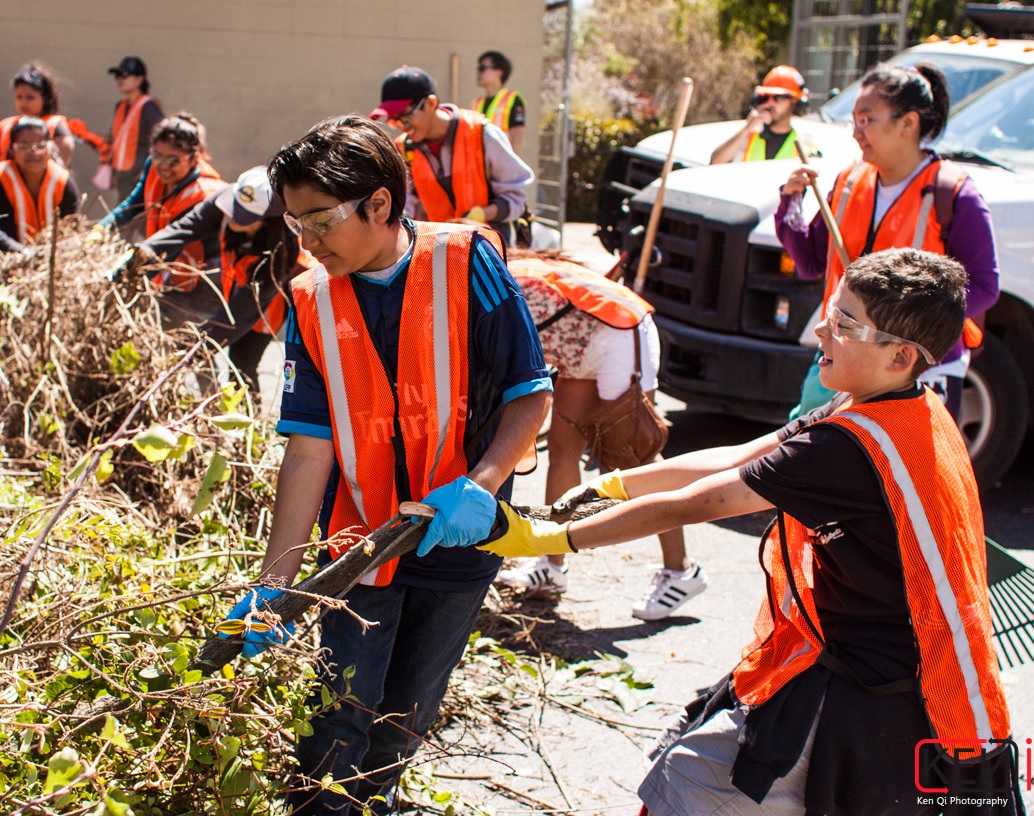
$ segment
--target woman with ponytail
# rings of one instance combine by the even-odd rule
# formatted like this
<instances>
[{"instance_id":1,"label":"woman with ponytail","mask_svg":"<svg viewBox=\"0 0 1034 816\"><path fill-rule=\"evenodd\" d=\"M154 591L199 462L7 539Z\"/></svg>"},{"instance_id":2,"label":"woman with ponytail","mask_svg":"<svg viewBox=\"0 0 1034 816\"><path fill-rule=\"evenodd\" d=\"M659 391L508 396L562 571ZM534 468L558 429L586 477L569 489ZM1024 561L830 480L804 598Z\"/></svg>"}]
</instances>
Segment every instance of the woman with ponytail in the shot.
<instances>
[{"instance_id":1,"label":"woman with ponytail","mask_svg":"<svg viewBox=\"0 0 1034 816\"><path fill-rule=\"evenodd\" d=\"M937 365L924 373L921 379L935 390L956 419L961 405L962 385L969 363L969 349L979 345L981 315L997 301L999 287L997 258L990 212L971 178L959 167L942 159L928 146L940 135L947 121L950 100L944 75L934 66L924 63L909 68L879 63L863 77L853 113L854 136L861 149L861 159L838 175L829 198L830 208L838 224L849 261L872 252L895 247L915 247L955 258L967 270L967 331ZM775 217L777 235L793 260L800 280L826 278L823 311L845 268L820 213L809 225L801 216L800 200L819 173L804 165L794 170L784 187ZM836 363L819 356L805 380L801 402L791 418L826 403L834 395L818 384L818 367Z\"/></svg>"}]
</instances>

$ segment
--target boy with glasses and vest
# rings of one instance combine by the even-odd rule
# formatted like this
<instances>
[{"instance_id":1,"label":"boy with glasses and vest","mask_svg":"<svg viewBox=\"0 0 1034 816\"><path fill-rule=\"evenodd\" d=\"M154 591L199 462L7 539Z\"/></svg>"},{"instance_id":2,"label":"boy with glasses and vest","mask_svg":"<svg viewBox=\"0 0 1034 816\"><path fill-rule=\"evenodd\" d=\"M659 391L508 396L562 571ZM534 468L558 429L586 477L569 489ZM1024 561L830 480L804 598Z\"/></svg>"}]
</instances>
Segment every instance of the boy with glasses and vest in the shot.
<instances>
[{"instance_id":1,"label":"boy with glasses and vest","mask_svg":"<svg viewBox=\"0 0 1034 816\"><path fill-rule=\"evenodd\" d=\"M371 114L371 119L384 120L391 126L403 132L395 142L410 169L410 185L405 211L415 219L439 222L462 220L485 223L498 231L507 245L517 244L517 231L527 227L528 216L526 206L528 190L535 178L532 169L517 156L507 136L481 114L439 101L433 78L419 68L404 65L387 76L382 84L381 103Z\"/></svg>"},{"instance_id":2,"label":"boy with glasses and vest","mask_svg":"<svg viewBox=\"0 0 1034 816\"><path fill-rule=\"evenodd\" d=\"M797 134L793 126L792 117L799 112L807 101L808 95L803 76L793 66L781 65L774 68L765 76L762 85L755 87L751 100L751 109L741 129L712 153L710 164L718 164L739 161L753 161L792 158L797 155L795 145Z\"/></svg>"},{"instance_id":3,"label":"boy with glasses and vest","mask_svg":"<svg viewBox=\"0 0 1034 816\"><path fill-rule=\"evenodd\" d=\"M515 152L519 154L522 147L525 122L525 103L520 94L505 87L512 72L512 65L509 59L499 51L485 51L477 59L476 78L477 84L485 91L484 95L472 101L470 107L481 114L507 134Z\"/></svg>"},{"instance_id":4,"label":"boy with glasses and vest","mask_svg":"<svg viewBox=\"0 0 1034 816\"><path fill-rule=\"evenodd\" d=\"M775 509L778 515L763 536L761 556L767 587L755 625L756 638L732 672L688 707L648 753L649 771L639 790L645 812L657 816L832 813L862 816L942 813L937 796L922 797L922 788L948 787L943 814L1022 814L1014 761L1008 755L1011 724L992 640L983 522L977 487L962 436L940 399L915 379L954 344L964 325L966 272L945 256L913 249L890 249L858 259L847 268L817 329L822 382L837 393L832 401L775 432L743 445L699 451L622 473L608 474L568 492L557 504L579 503L603 497L622 500L618 505L574 523L531 522L500 501L496 527L480 548L506 556L577 551L631 540L679 526ZM996 809L972 807L982 790L1000 802Z\"/></svg>"},{"instance_id":5,"label":"boy with glasses and vest","mask_svg":"<svg viewBox=\"0 0 1034 816\"><path fill-rule=\"evenodd\" d=\"M407 168L389 136L365 117L351 116L324 122L277 153L268 166L271 185L286 209L284 220L318 264L293 280L286 326L285 379L278 431L290 437L278 478L274 516L260 583L228 616L241 620L295 579L317 518L327 546L319 560L334 558L358 541L346 531L368 534L395 515L401 501L421 501L439 510L419 550L370 572L345 598L352 613L378 624L369 628L346 610L330 610L322 617L323 679L341 705L312 719L313 733L297 745L298 777L290 795L295 814L362 812L356 802L369 802L376 813L388 810L395 782L433 720L501 560L467 546L486 538L495 520L495 495L510 496L515 465L533 442L548 410L552 388L534 325L517 284L506 270L498 237L492 230L459 224L415 223L403 215ZM250 656L288 634L278 627L264 634L249 629L243 655ZM329 773L349 794L321 789L320 780Z\"/></svg>"}]
</instances>

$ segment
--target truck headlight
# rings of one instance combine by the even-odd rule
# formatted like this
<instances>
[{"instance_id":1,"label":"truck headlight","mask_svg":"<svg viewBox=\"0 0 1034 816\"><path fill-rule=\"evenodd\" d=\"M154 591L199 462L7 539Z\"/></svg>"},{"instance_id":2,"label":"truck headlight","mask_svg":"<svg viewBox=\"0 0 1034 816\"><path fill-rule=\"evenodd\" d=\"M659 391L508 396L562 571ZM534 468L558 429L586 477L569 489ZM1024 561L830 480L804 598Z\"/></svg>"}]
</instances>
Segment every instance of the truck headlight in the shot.
<instances>
[{"instance_id":1,"label":"truck headlight","mask_svg":"<svg viewBox=\"0 0 1034 816\"><path fill-rule=\"evenodd\" d=\"M779 273L787 277L793 277L795 273L795 265L793 260L788 253L784 251L781 253L779 261Z\"/></svg>"}]
</instances>

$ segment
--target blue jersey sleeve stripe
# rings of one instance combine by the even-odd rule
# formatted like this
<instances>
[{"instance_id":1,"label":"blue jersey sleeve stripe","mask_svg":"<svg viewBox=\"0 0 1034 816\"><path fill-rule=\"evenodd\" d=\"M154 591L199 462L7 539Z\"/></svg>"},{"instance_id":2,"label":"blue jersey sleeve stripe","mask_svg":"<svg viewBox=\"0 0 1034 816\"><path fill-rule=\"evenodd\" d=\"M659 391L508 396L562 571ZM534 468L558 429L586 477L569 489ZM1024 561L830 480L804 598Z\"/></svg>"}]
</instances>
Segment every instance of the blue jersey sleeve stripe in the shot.
<instances>
[{"instance_id":1,"label":"blue jersey sleeve stripe","mask_svg":"<svg viewBox=\"0 0 1034 816\"><path fill-rule=\"evenodd\" d=\"M285 329L285 343L290 343L300 345L303 343L298 327L295 310L292 304L287 313Z\"/></svg>"},{"instance_id":2,"label":"blue jersey sleeve stripe","mask_svg":"<svg viewBox=\"0 0 1034 816\"><path fill-rule=\"evenodd\" d=\"M485 313L491 313L497 304L490 301L481 284L479 277L475 274L472 278L472 284L474 292L478 299Z\"/></svg>"},{"instance_id":3,"label":"blue jersey sleeve stripe","mask_svg":"<svg viewBox=\"0 0 1034 816\"><path fill-rule=\"evenodd\" d=\"M499 278L499 270L493 257L484 247L482 242L475 244L474 261L475 276L480 277L486 290L493 296L497 305L508 298L507 292Z\"/></svg>"},{"instance_id":4,"label":"blue jersey sleeve stripe","mask_svg":"<svg viewBox=\"0 0 1034 816\"><path fill-rule=\"evenodd\" d=\"M544 391L552 392L553 389L552 380L548 377L538 379L518 384L505 391L502 396L503 403L509 403L520 397L533 393Z\"/></svg>"},{"instance_id":5,"label":"blue jersey sleeve stripe","mask_svg":"<svg viewBox=\"0 0 1034 816\"><path fill-rule=\"evenodd\" d=\"M283 436L290 436L294 434L308 436L321 439L332 440L333 436L332 427L283 419L277 423L276 432Z\"/></svg>"}]
</instances>

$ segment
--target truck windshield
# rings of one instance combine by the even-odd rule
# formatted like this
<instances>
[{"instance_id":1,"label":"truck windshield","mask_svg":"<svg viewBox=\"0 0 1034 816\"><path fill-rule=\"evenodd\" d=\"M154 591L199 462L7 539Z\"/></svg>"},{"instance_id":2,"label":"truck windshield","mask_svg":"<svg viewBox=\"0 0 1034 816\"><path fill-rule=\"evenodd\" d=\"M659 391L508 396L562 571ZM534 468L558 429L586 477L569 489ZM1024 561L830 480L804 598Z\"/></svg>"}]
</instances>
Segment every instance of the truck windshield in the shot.
<instances>
[{"instance_id":1,"label":"truck windshield","mask_svg":"<svg viewBox=\"0 0 1034 816\"><path fill-rule=\"evenodd\" d=\"M953 112L944 134L935 146L941 154L964 161L970 160L986 164L998 164L1011 169L1034 170L1034 69L1029 68L1001 81Z\"/></svg>"},{"instance_id":2,"label":"truck windshield","mask_svg":"<svg viewBox=\"0 0 1034 816\"><path fill-rule=\"evenodd\" d=\"M956 104L991 82L1017 68L1017 64L1000 59L993 60L965 53L951 54L928 52L905 51L888 60L889 63L907 67L925 61L933 63L945 74L952 104ZM860 82L855 82L820 108L814 115L827 122L850 123L854 104L860 88Z\"/></svg>"}]
</instances>

